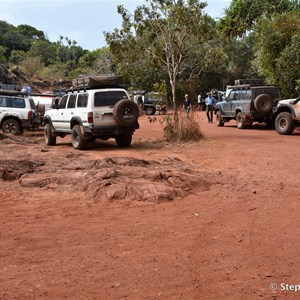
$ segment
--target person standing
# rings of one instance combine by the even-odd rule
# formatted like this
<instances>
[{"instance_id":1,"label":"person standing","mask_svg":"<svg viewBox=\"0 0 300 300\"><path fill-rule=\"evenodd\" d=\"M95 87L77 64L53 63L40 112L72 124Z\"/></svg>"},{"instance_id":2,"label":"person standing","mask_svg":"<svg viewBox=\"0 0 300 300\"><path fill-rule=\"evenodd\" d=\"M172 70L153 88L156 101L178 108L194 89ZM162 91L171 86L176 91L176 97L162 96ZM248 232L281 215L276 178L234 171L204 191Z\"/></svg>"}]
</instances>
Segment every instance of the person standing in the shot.
<instances>
[{"instance_id":1,"label":"person standing","mask_svg":"<svg viewBox=\"0 0 300 300\"><path fill-rule=\"evenodd\" d=\"M197 109L199 110L202 110L202 96L200 92L198 95L197 101L198 103Z\"/></svg>"},{"instance_id":2,"label":"person standing","mask_svg":"<svg viewBox=\"0 0 300 300\"><path fill-rule=\"evenodd\" d=\"M183 106L183 110L187 115L188 116L191 109L191 102L189 98L189 96L187 93L185 96L185 100Z\"/></svg>"},{"instance_id":3,"label":"person standing","mask_svg":"<svg viewBox=\"0 0 300 300\"><path fill-rule=\"evenodd\" d=\"M208 123L213 123L213 117L214 105L216 104L216 100L212 95L212 93L208 93L208 97L206 99L206 114L208 121Z\"/></svg>"}]
</instances>

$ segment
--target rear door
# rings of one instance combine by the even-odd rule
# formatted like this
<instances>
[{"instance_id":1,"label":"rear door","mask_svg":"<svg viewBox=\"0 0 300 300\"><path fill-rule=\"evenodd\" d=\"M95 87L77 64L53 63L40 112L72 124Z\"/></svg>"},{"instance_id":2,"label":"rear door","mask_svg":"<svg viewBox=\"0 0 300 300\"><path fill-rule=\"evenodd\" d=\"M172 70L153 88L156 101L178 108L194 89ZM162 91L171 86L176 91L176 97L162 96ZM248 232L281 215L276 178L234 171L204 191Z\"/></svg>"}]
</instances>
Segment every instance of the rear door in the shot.
<instances>
[{"instance_id":1,"label":"rear door","mask_svg":"<svg viewBox=\"0 0 300 300\"><path fill-rule=\"evenodd\" d=\"M99 91L95 91L94 96L94 104L93 102L94 108L94 125L97 127L108 126L117 124L113 116L113 109L115 104L119 101L123 99L128 99L128 97L125 91L126 90L118 89L107 89Z\"/></svg>"}]
</instances>

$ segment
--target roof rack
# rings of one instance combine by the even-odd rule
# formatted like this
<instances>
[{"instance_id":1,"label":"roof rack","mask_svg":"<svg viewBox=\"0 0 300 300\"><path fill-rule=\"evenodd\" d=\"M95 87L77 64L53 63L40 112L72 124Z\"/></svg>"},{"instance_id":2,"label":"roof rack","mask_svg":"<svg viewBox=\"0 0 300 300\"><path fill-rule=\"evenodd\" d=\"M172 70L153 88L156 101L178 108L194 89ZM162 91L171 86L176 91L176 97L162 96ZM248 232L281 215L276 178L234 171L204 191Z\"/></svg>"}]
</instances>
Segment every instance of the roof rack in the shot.
<instances>
[{"instance_id":1,"label":"roof rack","mask_svg":"<svg viewBox=\"0 0 300 300\"><path fill-rule=\"evenodd\" d=\"M236 81L235 79L234 86L241 85L255 86L259 86L264 85L264 81L260 79L237 79Z\"/></svg>"},{"instance_id":2,"label":"roof rack","mask_svg":"<svg viewBox=\"0 0 300 300\"><path fill-rule=\"evenodd\" d=\"M26 91L16 90L0 90L0 95L13 96L27 96L27 92Z\"/></svg>"},{"instance_id":3,"label":"roof rack","mask_svg":"<svg viewBox=\"0 0 300 300\"><path fill-rule=\"evenodd\" d=\"M126 88L125 85L106 85L104 86L98 86L100 87L95 86L89 87L91 86L86 86L72 87L65 91L68 92L77 92L84 91L84 92L88 90L102 89L117 88Z\"/></svg>"}]
</instances>

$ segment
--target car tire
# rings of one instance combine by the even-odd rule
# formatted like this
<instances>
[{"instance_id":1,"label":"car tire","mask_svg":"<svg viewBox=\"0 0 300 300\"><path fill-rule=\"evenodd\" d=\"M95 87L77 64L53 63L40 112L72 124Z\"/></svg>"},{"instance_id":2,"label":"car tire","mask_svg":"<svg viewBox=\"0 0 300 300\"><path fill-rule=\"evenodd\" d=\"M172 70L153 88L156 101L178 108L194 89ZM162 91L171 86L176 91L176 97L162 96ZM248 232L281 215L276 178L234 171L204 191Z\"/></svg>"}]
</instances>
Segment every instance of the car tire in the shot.
<instances>
[{"instance_id":1,"label":"car tire","mask_svg":"<svg viewBox=\"0 0 300 300\"><path fill-rule=\"evenodd\" d=\"M238 129L242 129L246 128L246 121L244 116L242 112L238 112L236 116L236 120L237 126Z\"/></svg>"},{"instance_id":2,"label":"car tire","mask_svg":"<svg viewBox=\"0 0 300 300\"><path fill-rule=\"evenodd\" d=\"M220 111L217 111L216 114L216 123L217 127L223 127L224 125L223 118L222 120L222 115Z\"/></svg>"},{"instance_id":3,"label":"car tire","mask_svg":"<svg viewBox=\"0 0 300 300\"><path fill-rule=\"evenodd\" d=\"M262 94L258 96L254 99L254 106L257 111L263 113L267 113L271 112L273 105L273 101L270 95L266 94Z\"/></svg>"},{"instance_id":4,"label":"car tire","mask_svg":"<svg viewBox=\"0 0 300 300\"><path fill-rule=\"evenodd\" d=\"M7 134L11 134L18 135L21 133L22 129L20 124L16 119L10 118L12 119L7 119L3 122L2 127L2 131Z\"/></svg>"},{"instance_id":5,"label":"car tire","mask_svg":"<svg viewBox=\"0 0 300 300\"><path fill-rule=\"evenodd\" d=\"M136 103L133 101L129 99L124 99L117 102L114 107L113 114L114 117L118 124L124 126L129 127L135 125L137 121L139 114L139 109Z\"/></svg>"},{"instance_id":6,"label":"car tire","mask_svg":"<svg viewBox=\"0 0 300 300\"><path fill-rule=\"evenodd\" d=\"M53 129L51 125L48 123L47 123L44 128L44 133L45 141L46 145L51 146L57 145L56 144L56 137L53 133Z\"/></svg>"},{"instance_id":7,"label":"car tire","mask_svg":"<svg viewBox=\"0 0 300 300\"><path fill-rule=\"evenodd\" d=\"M279 113L275 120L275 128L278 133L284 135L291 135L295 128L295 122L290 112L282 112L280 113Z\"/></svg>"},{"instance_id":8,"label":"car tire","mask_svg":"<svg viewBox=\"0 0 300 300\"><path fill-rule=\"evenodd\" d=\"M115 137L115 140L118 146L121 147L127 147L131 144L132 140L132 135L124 134L120 135L119 135Z\"/></svg>"},{"instance_id":9,"label":"car tire","mask_svg":"<svg viewBox=\"0 0 300 300\"><path fill-rule=\"evenodd\" d=\"M145 114L148 115L154 115L156 111L156 109L155 108L151 106L147 106L145 109Z\"/></svg>"},{"instance_id":10,"label":"car tire","mask_svg":"<svg viewBox=\"0 0 300 300\"><path fill-rule=\"evenodd\" d=\"M74 125L71 132L71 140L73 148L79 150L84 150L87 148L88 140L84 138L84 137L81 131L80 125Z\"/></svg>"}]
</instances>

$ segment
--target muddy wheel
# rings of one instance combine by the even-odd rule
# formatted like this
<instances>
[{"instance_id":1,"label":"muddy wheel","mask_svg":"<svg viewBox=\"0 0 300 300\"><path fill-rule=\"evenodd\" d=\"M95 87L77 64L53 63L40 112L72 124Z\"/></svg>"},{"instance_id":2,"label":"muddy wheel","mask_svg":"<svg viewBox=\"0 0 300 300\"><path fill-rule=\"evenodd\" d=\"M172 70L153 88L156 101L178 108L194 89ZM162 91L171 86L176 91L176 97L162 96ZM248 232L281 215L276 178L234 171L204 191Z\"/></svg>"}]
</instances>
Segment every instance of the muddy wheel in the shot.
<instances>
[{"instance_id":1,"label":"muddy wheel","mask_svg":"<svg viewBox=\"0 0 300 300\"><path fill-rule=\"evenodd\" d=\"M271 96L267 94L262 94L258 96L257 96L254 101L254 106L257 111L263 113L267 113L271 112L273 104L273 102Z\"/></svg>"},{"instance_id":2,"label":"muddy wheel","mask_svg":"<svg viewBox=\"0 0 300 300\"><path fill-rule=\"evenodd\" d=\"M72 129L71 134L71 140L73 148L79 150L83 150L87 148L88 140L84 138L79 125L75 125Z\"/></svg>"},{"instance_id":3,"label":"muddy wheel","mask_svg":"<svg viewBox=\"0 0 300 300\"><path fill-rule=\"evenodd\" d=\"M223 127L224 125L224 124L221 113L220 111L217 111L216 116L216 125L219 127Z\"/></svg>"},{"instance_id":4,"label":"muddy wheel","mask_svg":"<svg viewBox=\"0 0 300 300\"><path fill-rule=\"evenodd\" d=\"M123 147L127 147L131 144L132 140L132 135L121 134L123 135L119 135L115 137L116 142L118 146Z\"/></svg>"},{"instance_id":5,"label":"muddy wheel","mask_svg":"<svg viewBox=\"0 0 300 300\"><path fill-rule=\"evenodd\" d=\"M113 114L113 115L115 119L120 125L125 126L132 126L136 124L139 114L139 109L136 103L133 101L129 99L124 99L119 101L118 101L114 107Z\"/></svg>"},{"instance_id":6,"label":"muddy wheel","mask_svg":"<svg viewBox=\"0 0 300 300\"><path fill-rule=\"evenodd\" d=\"M2 125L2 129L4 133L8 133L12 134L17 135L21 133L21 126L19 122L15 119L8 119L4 121Z\"/></svg>"},{"instance_id":7,"label":"muddy wheel","mask_svg":"<svg viewBox=\"0 0 300 300\"><path fill-rule=\"evenodd\" d=\"M51 146L57 145L56 144L56 136L54 135L52 126L50 124L46 124L44 128L44 133L45 141L46 145Z\"/></svg>"},{"instance_id":8,"label":"muddy wheel","mask_svg":"<svg viewBox=\"0 0 300 300\"><path fill-rule=\"evenodd\" d=\"M236 118L237 128L242 129L246 128L246 123L245 118L242 112L238 112L238 115L237 113Z\"/></svg>"},{"instance_id":9,"label":"muddy wheel","mask_svg":"<svg viewBox=\"0 0 300 300\"><path fill-rule=\"evenodd\" d=\"M280 113L279 113L275 120L275 128L278 133L284 135L291 135L295 128L295 122L292 116L289 112L282 112Z\"/></svg>"},{"instance_id":10,"label":"muddy wheel","mask_svg":"<svg viewBox=\"0 0 300 300\"><path fill-rule=\"evenodd\" d=\"M154 107L150 106L147 106L145 109L145 114L148 115L154 115L156 111Z\"/></svg>"}]
</instances>

